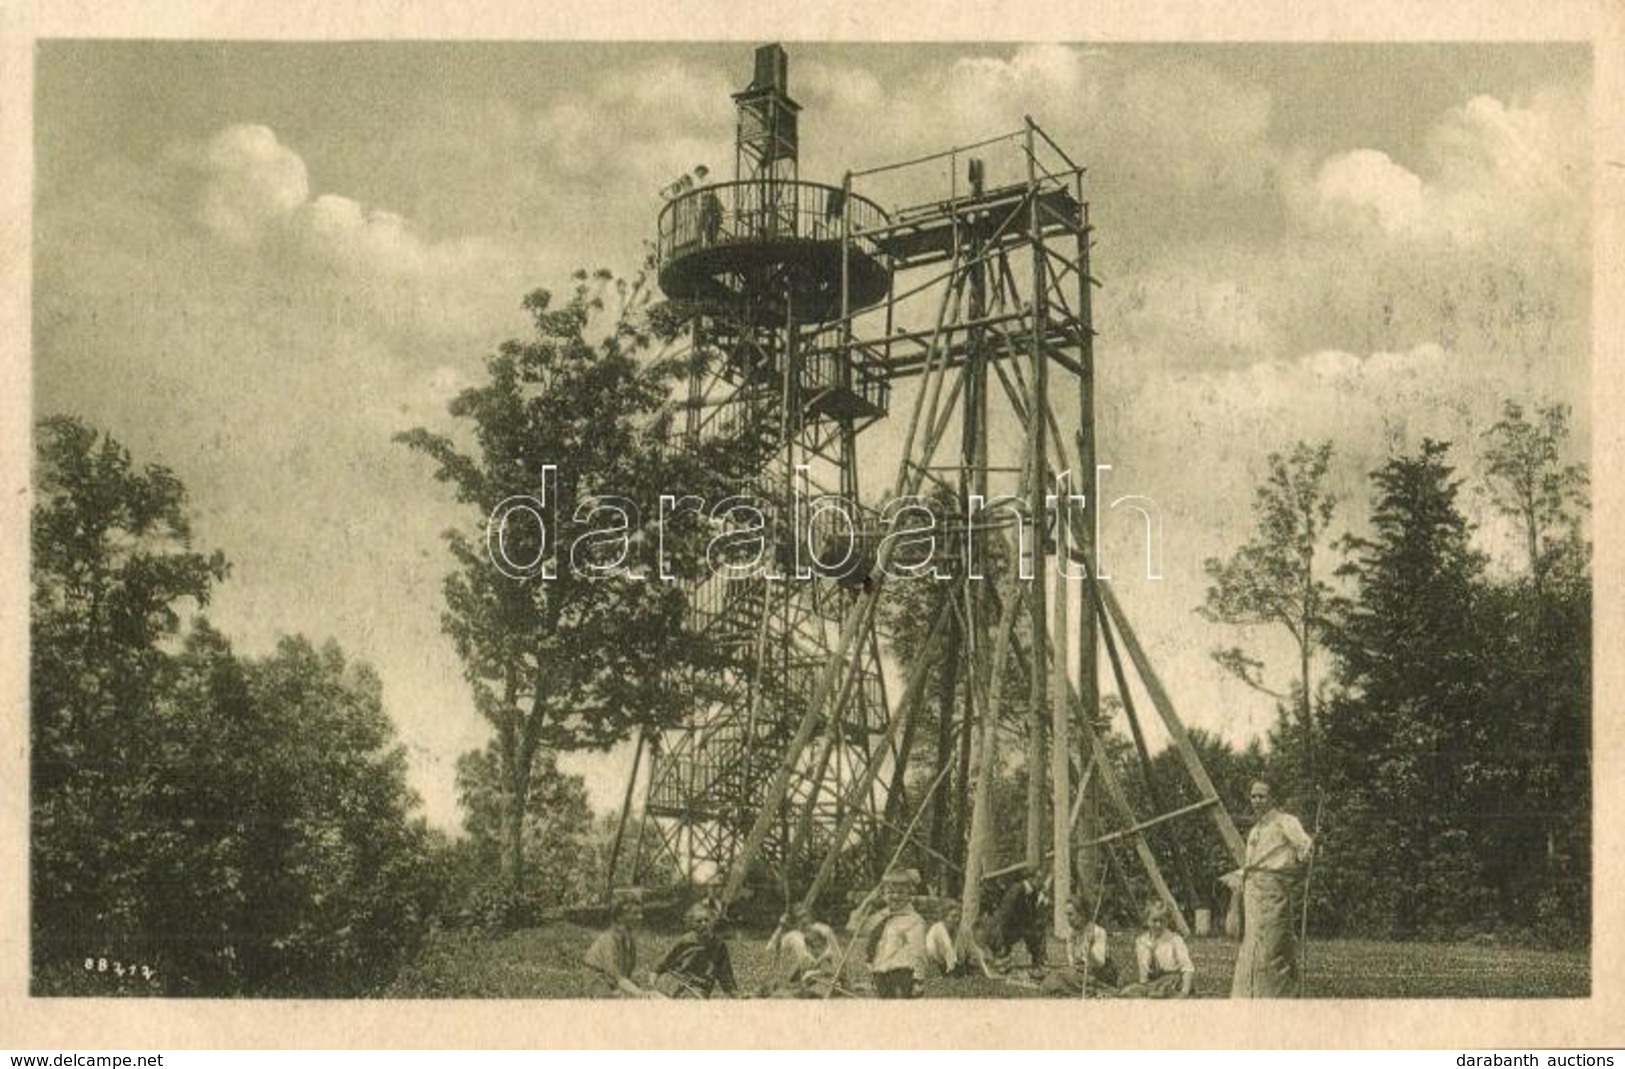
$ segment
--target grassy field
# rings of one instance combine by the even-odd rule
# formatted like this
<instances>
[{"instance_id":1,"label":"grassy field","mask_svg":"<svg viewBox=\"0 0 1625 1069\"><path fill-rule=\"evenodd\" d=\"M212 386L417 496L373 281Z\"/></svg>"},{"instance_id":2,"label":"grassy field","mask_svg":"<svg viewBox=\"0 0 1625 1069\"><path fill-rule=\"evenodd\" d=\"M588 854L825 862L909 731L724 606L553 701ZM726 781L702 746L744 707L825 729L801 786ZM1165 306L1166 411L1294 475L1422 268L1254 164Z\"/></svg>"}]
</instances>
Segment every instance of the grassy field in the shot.
<instances>
[{"instance_id":1,"label":"grassy field","mask_svg":"<svg viewBox=\"0 0 1625 1069\"><path fill-rule=\"evenodd\" d=\"M1342 940L1311 943L1306 995L1329 998L1461 998L1586 997L1591 987L1587 954L1460 944L1384 943ZM495 938L463 932L439 933L419 958L382 995L386 997L487 997L491 998L590 997L596 993L579 961L595 933L589 928L560 922ZM1190 941L1198 998L1226 997L1237 946L1222 937ZM929 982L924 995L934 998L1041 998L1036 988L1012 981L938 978ZM736 974L743 991L754 991L769 972L770 962L764 948L765 934L741 932L728 942ZM638 931L640 980L676 938L675 931ZM1111 952L1120 965L1133 969L1131 935L1113 934ZM1059 959L1058 944L1051 951Z\"/></svg>"}]
</instances>

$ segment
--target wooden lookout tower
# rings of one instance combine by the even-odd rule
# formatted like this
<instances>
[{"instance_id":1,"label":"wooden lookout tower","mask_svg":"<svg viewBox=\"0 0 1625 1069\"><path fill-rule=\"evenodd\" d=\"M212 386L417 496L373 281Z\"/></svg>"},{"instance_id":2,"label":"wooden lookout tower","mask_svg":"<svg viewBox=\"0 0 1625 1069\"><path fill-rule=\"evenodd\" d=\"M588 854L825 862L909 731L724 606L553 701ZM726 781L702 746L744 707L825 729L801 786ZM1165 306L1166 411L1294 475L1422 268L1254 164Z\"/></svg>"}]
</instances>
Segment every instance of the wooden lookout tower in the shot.
<instances>
[{"instance_id":1,"label":"wooden lookout tower","mask_svg":"<svg viewBox=\"0 0 1625 1069\"><path fill-rule=\"evenodd\" d=\"M1032 120L975 144L849 173L832 185L799 176L800 107L789 95L785 52L773 44L756 50L753 81L738 94L735 179L678 192L660 212L656 253L661 290L685 311L692 360L683 434L748 436L759 450L748 492L796 517L793 532L816 548L826 533L792 505L825 493L863 505L840 559L813 554L809 576L714 577L691 591L691 626L736 645L743 655L724 698L638 750L650 760L642 819L694 880L719 880L725 902L754 884L811 903L839 883L862 883L898 860L921 868L938 891L960 894L966 925L977 916L983 881L1007 861L1052 867L1057 931L1075 878L1103 887L1102 856L1126 845L1183 930L1186 910L1163 877L1151 830L1174 819L1205 819L1238 864L1245 847L1096 558L1094 338L1086 173ZM1148 705L1162 725L1188 782L1180 801L1137 812L1105 748L1102 687L1116 694L1149 778L1139 712ZM929 500L946 521L936 544L951 562L928 577L895 578L896 541L884 537L890 503ZM917 643L905 659L880 637L880 604L898 581L923 584ZM1027 773L1022 841L994 843L991 784L1016 755ZM859 434L895 414L884 434Z\"/></svg>"}]
</instances>

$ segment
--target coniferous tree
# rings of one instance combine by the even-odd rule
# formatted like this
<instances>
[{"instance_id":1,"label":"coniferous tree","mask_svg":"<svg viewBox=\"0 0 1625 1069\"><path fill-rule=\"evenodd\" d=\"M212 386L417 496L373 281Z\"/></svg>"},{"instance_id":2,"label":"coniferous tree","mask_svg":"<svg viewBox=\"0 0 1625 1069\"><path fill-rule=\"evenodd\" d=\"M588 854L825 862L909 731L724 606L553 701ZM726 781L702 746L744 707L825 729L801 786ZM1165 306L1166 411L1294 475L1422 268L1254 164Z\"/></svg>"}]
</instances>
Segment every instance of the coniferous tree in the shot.
<instances>
[{"instance_id":1,"label":"coniferous tree","mask_svg":"<svg viewBox=\"0 0 1625 1069\"><path fill-rule=\"evenodd\" d=\"M1469 524L1457 506L1460 483L1447 461L1448 444L1425 439L1416 454L1395 457L1372 475L1376 491L1371 535L1344 539L1347 561L1341 570L1355 589L1331 638L1341 692L1328 714L1327 732L1340 825L1341 865L1329 860L1325 868L1373 885L1351 905L1397 935L1414 935L1459 923L1482 912L1482 875L1469 830L1474 801L1482 795L1487 770L1479 761L1493 729L1482 672L1484 638L1480 619L1484 558L1471 544Z\"/></svg>"}]
</instances>

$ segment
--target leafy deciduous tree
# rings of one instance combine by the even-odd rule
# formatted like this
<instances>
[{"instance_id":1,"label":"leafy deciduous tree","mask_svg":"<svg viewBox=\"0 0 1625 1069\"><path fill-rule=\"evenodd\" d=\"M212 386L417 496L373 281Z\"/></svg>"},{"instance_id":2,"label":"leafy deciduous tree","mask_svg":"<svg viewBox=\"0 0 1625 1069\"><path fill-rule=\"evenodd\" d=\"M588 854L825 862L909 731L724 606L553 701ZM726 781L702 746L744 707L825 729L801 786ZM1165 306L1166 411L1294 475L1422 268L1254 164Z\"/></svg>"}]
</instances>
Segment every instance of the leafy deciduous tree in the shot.
<instances>
[{"instance_id":1,"label":"leafy deciduous tree","mask_svg":"<svg viewBox=\"0 0 1625 1069\"><path fill-rule=\"evenodd\" d=\"M267 659L242 660L205 620L184 629L181 610L202 603L227 570L221 556L192 552L184 489L171 472L155 465L137 471L124 447L72 419L56 418L40 424L38 498L33 516L31 925L35 988L43 993L86 989L81 960L109 958L153 967L166 991L191 994L355 994L382 980L412 947L431 907L420 880L426 831L408 815L414 804L375 675L345 661L335 645L318 652L302 639L287 639Z\"/></svg>"},{"instance_id":2,"label":"leafy deciduous tree","mask_svg":"<svg viewBox=\"0 0 1625 1069\"><path fill-rule=\"evenodd\" d=\"M1249 685L1295 706L1303 752L1303 778L1309 784L1315 777L1315 739L1310 662L1323 643L1331 588L1315 575L1316 558L1337 501L1324 487L1332 452L1330 441L1315 445L1299 442L1289 455L1270 454L1266 479L1255 491L1253 507L1257 528L1248 541L1226 560L1208 558L1203 567L1211 582L1200 613L1210 621L1239 626L1279 625L1290 634L1298 650L1298 675L1291 696L1270 688L1263 680L1263 662L1237 646L1216 652L1215 661Z\"/></svg>"},{"instance_id":3,"label":"leafy deciduous tree","mask_svg":"<svg viewBox=\"0 0 1625 1069\"><path fill-rule=\"evenodd\" d=\"M1578 522L1587 504L1588 477L1584 465L1564 462L1564 452L1570 432L1570 411L1566 405L1552 405L1537 409L1531 420L1520 403L1509 400L1504 403L1501 419L1486 432L1485 481L1495 507L1519 522L1535 591L1540 590L1557 554L1574 551L1579 542Z\"/></svg>"},{"instance_id":4,"label":"leafy deciduous tree","mask_svg":"<svg viewBox=\"0 0 1625 1069\"><path fill-rule=\"evenodd\" d=\"M683 368L658 353L644 288L600 272L589 279L582 273L572 298L557 308L545 290L525 299L536 331L529 340L507 342L487 361L488 383L464 391L450 404L451 415L467 422L476 448L466 453L450 438L419 428L399 438L436 462L436 477L477 510L483 527L477 537L455 530L445 536L458 569L446 580L444 624L464 663L479 712L492 724L505 794L505 869L516 892L525 887L525 824L539 750L613 746L637 726L670 727L694 706L705 668L719 665L721 655L684 628L686 585L702 565L706 523L694 509L677 507L661 515L661 495L701 497L709 503L741 489L726 444L675 445L668 394ZM484 529L500 504L514 495L543 497L551 524L587 527L567 546L559 529L544 531L533 524ZM502 538L511 561L556 560L556 576L514 576L494 564L486 549L492 537ZM607 510L616 522L605 528L594 509L612 499L621 507ZM592 568L618 564L626 574L606 579Z\"/></svg>"}]
</instances>

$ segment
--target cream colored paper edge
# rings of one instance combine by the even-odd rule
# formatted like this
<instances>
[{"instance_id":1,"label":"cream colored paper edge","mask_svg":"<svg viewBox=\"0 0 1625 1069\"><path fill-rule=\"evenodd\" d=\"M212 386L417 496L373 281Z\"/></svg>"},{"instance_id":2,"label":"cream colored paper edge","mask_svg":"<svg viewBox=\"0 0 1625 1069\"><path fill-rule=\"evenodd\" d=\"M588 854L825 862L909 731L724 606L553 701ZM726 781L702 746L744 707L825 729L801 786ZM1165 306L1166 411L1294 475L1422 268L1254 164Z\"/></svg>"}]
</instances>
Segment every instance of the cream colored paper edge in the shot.
<instances>
[{"instance_id":1,"label":"cream colored paper edge","mask_svg":"<svg viewBox=\"0 0 1625 1069\"><path fill-rule=\"evenodd\" d=\"M1625 3L1543 0L1413 3L1377 0L1355 5L1285 0L1218 5L1160 2L978 4L761 2L603 5L226 3L172 2L152 11L135 2L0 5L0 440L0 871L0 1046L23 1049L701 1047L1255 1047L1512 1049L1625 1044L1625 972L1621 959L1625 896L1611 892L1621 875L1625 730L1620 721L1625 621L1622 617L1621 479L1625 453L1620 355L1625 331L1625 257L1621 244L1625 191L1625 82ZM1027 1000L968 1000L913 1003L591 1003L552 1001L181 1001L30 998L27 992L27 523L30 444L29 329L33 45L47 37L299 39L815 40L1320 41L1591 41L1595 69L1593 470L1595 502L1595 873L1592 996L1576 1000L1487 1000L1128 1003Z\"/></svg>"}]
</instances>

